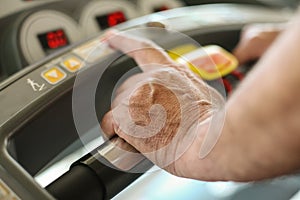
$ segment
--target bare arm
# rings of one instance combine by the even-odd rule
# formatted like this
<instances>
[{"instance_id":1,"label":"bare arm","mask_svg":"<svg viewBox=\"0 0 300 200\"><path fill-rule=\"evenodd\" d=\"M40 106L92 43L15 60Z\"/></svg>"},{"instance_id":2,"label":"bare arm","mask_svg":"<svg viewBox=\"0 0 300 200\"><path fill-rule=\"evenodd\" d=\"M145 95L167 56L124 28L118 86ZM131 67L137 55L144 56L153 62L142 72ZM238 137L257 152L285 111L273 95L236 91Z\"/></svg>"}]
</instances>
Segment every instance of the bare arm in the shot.
<instances>
[{"instance_id":1,"label":"bare arm","mask_svg":"<svg viewBox=\"0 0 300 200\"><path fill-rule=\"evenodd\" d=\"M300 168L300 119L300 94L298 90L300 83L300 59L299 55L300 49L300 17L298 16L289 26L286 31L273 45L226 104L226 117L221 136L213 150L203 159L199 159L199 153L207 128L205 124L199 129L195 140L182 156L170 165L164 168L175 175L204 180L225 180L246 181L263 179L293 172ZM103 130L109 134L116 133L143 153L156 148L154 144L158 144L164 139L162 136L143 142L125 133L115 124L110 112L103 120ZM143 102L155 99L155 92L161 89L152 87L153 91L139 90L134 93L133 102ZM152 59L164 60L172 65L171 61L162 53L153 49L152 53L146 54ZM137 108L136 116L141 116L140 111L148 113L150 102L148 106L130 104L133 114ZM116 43L110 42L113 47L119 49L125 49L127 38L122 36L122 48ZM131 56L143 64L143 58L138 53ZM164 130L163 135L171 136L172 128ZM171 105L165 104L170 107L170 112L175 112ZM131 47L133 41L132 40L127 44ZM155 155L163 159L163 155ZM144 119L139 118L139 123Z\"/></svg>"},{"instance_id":2,"label":"bare arm","mask_svg":"<svg viewBox=\"0 0 300 200\"><path fill-rule=\"evenodd\" d=\"M208 171L223 171L223 177L225 180L248 181L269 178L293 172L300 169L300 94L297 92L300 85L300 59L299 55L300 49L300 28L298 24L300 23L300 16L298 15L289 25L286 30L271 47L236 91L227 103L226 107L227 113L226 119L220 140L210 155L203 160L192 159L198 165L204 164L205 160L209 160L214 163ZM206 178L207 173L191 169L188 171L193 172L192 176L202 179ZM198 145L201 143L200 138Z\"/></svg>"},{"instance_id":3,"label":"bare arm","mask_svg":"<svg viewBox=\"0 0 300 200\"><path fill-rule=\"evenodd\" d=\"M278 39L260 61L252 73L246 79L229 101L227 105L227 112L230 123L233 129L235 141L240 144L239 148L245 151L247 156L247 167L243 167L247 172L243 175L246 180L248 172L250 179L263 178L282 174L295 171L300 168L300 102L300 94L297 92L300 84L300 60L299 56L300 48L300 26L300 16L298 15L288 26L285 32ZM228 134L224 131L224 136Z\"/></svg>"}]
</instances>

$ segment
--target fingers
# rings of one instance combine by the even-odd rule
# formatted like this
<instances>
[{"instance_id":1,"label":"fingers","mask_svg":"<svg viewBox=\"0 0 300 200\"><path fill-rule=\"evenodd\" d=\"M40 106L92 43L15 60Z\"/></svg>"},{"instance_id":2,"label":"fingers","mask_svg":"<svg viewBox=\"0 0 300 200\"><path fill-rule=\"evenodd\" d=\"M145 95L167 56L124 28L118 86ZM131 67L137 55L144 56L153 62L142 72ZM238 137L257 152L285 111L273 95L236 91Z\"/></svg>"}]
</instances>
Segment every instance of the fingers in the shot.
<instances>
[{"instance_id":1,"label":"fingers","mask_svg":"<svg viewBox=\"0 0 300 200\"><path fill-rule=\"evenodd\" d=\"M174 62L163 49L154 43L152 41L140 38L134 36L113 30L106 33L107 35L107 41L111 47L121 51L126 54L133 58L142 69L143 71L148 70L147 67L143 67L146 65L154 64L154 63L162 65L167 65L174 64Z\"/></svg>"},{"instance_id":2,"label":"fingers","mask_svg":"<svg viewBox=\"0 0 300 200\"><path fill-rule=\"evenodd\" d=\"M234 50L233 53L237 58L238 59L240 64L244 64L245 63L259 58L264 54L284 28L285 27L281 24L259 24L255 25L252 25L245 27L241 35L241 37L240 41L237 46Z\"/></svg>"},{"instance_id":3,"label":"fingers","mask_svg":"<svg viewBox=\"0 0 300 200\"><path fill-rule=\"evenodd\" d=\"M108 111L110 112L106 113L102 120L101 125L102 130L107 138L110 138L115 135L115 127L113 118L112 111Z\"/></svg>"},{"instance_id":4,"label":"fingers","mask_svg":"<svg viewBox=\"0 0 300 200\"><path fill-rule=\"evenodd\" d=\"M241 38L237 46L233 51L233 53L239 61L240 64L243 64L247 62L255 59L261 56L262 52L258 52L259 45L260 41L260 35L262 30L256 25L252 25L244 28L241 35Z\"/></svg>"},{"instance_id":5,"label":"fingers","mask_svg":"<svg viewBox=\"0 0 300 200\"><path fill-rule=\"evenodd\" d=\"M151 71L165 67L169 67L175 69L184 73L188 75L193 73L187 69L187 66L180 65L170 58L170 56L160 47L151 41L133 36L120 32L114 30L110 30L112 31L107 32L107 39L108 43L114 48L119 50L135 59L140 68L145 72ZM126 88L125 86L122 88Z\"/></svg>"},{"instance_id":6,"label":"fingers","mask_svg":"<svg viewBox=\"0 0 300 200\"><path fill-rule=\"evenodd\" d=\"M239 62L240 64L244 64L248 62L249 61L253 60L257 57L259 57L259 55L256 56L252 55L254 53L248 48L250 48L248 42L242 41L244 42L240 42L237 47L233 50L233 53Z\"/></svg>"}]
</instances>

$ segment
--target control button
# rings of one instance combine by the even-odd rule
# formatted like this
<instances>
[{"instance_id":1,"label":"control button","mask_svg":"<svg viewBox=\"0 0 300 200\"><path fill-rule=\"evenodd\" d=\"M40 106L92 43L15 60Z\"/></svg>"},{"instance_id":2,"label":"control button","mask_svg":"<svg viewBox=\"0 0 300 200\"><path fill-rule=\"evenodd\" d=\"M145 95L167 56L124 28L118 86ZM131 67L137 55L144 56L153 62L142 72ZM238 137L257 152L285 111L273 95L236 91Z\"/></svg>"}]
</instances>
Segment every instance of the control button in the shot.
<instances>
[{"instance_id":1,"label":"control button","mask_svg":"<svg viewBox=\"0 0 300 200\"><path fill-rule=\"evenodd\" d=\"M3 182L0 178L0 199L3 200L20 200L20 198L16 196L16 194Z\"/></svg>"},{"instance_id":2,"label":"control button","mask_svg":"<svg viewBox=\"0 0 300 200\"><path fill-rule=\"evenodd\" d=\"M9 191L7 187L5 186L7 185L3 185L5 184L0 182L0 199L2 199L3 197L3 199L7 196L9 195Z\"/></svg>"},{"instance_id":3,"label":"control button","mask_svg":"<svg viewBox=\"0 0 300 200\"><path fill-rule=\"evenodd\" d=\"M81 60L78 58L74 56L69 56L71 57L68 57L61 62L61 66L62 66L67 70L70 72L76 72L80 69L81 69L83 65Z\"/></svg>"},{"instance_id":4,"label":"control button","mask_svg":"<svg viewBox=\"0 0 300 200\"><path fill-rule=\"evenodd\" d=\"M61 81L66 77L66 73L58 67L56 66L55 66L51 68L43 72L42 72L41 76L49 83L54 85L55 84L59 83Z\"/></svg>"},{"instance_id":5,"label":"control button","mask_svg":"<svg viewBox=\"0 0 300 200\"><path fill-rule=\"evenodd\" d=\"M236 58L230 53L221 47L214 45L210 45L198 49L183 55L184 58L180 57L176 59L176 61L187 66L194 72L206 80L214 80L225 76L229 74L235 70L238 66L238 62Z\"/></svg>"},{"instance_id":6,"label":"control button","mask_svg":"<svg viewBox=\"0 0 300 200\"><path fill-rule=\"evenodd\" d=\"M83 59L87 62L92 64L95 63L100 60L104 57L116 51L109 47L108 43L104 41L103 37L100 37L77 48L73 50L73 53L77 55Z\"/></svg>"}]
</instances>

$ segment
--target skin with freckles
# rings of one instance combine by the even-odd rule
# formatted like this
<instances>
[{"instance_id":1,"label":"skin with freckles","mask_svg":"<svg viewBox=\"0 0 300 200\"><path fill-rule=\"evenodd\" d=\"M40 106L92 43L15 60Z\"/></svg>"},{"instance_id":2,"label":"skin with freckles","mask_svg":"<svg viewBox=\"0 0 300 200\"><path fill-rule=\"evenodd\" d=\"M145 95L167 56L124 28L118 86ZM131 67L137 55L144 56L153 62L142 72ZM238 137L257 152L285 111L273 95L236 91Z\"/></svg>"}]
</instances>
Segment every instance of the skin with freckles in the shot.
<instances>
[{"instance_id":1,"label":"skin with freckles","mask_svg":"<svg viewBox=\"0 0 300 200\"><path fill-rule=\"evenodd\" d=\"M214 104L219 102L220 106L224 105L224 101L220 94L214 89L207 85L201 78L196 75L185 66L176 63L170 59L168 55L152 42L143 40L139 38L132 38L128 35L109 33L112 37L108 40L111 46L122 44L122 47L128 47L130 55L138 58L146 55L153 55L154 60L151 57L140 60L136 59L139 66L143 69L144 73L129 78L116 92L116 97L112 103L112 111L106 114L102 122L102 128L109 138L116 133L127 141L132 141L131 145L138 149L153 162L161 167L175 170L175 160L178 160L193 143L198 134L205 135L196 130L200 128L208 125L204 123L211 117L212 110L216 109ZM165 120L155 120L160 118L159 114L152 113L154 120L151 120L151 108L156 105L161 105L166 115ZM164 122L163 126L160 128L159 122ZM153 126L147 129L152 121ZM164 64L156 64L157 60ZM128 44L122 42L125 38ZM154 129L154 133L148 131ZM139 49L143 46L146 46L141 50ZM128 109L129 114L126 115ZM133 120L129 122L127 119ZM201 152L199 147L198 152Z\"/></svg>"},{"instance_id":2,"label":"skin with freckles","mask_svg":"<svg viewBox=\"0 0 300 200\"><path fill-rule=\"evenodd\" d=\"M180 108L180 104L177 100L176 96L169 90L165 87L161 85L153 83L155 84L146 84L142 86L136 91L133 94L130 98L129 105L129 109L130 115L135 124L142 126L148 126L151 120L148 112L152 105L158 104L164 107L167 115L166 118L166 125L156 134L154 136L148 137L145 139L141 138L137 138L135 146L139 146L137 145L140 144L140 146L145 146L144 153L150 152L154 149L159 149L169 144L173 137L177 131L181 120ZM141 101L139 100L145 97L145 101ZM160 141L159 143L155 141ZM147 142L149 145L147 146Z\"/></svg>"},{"instance_id":3,"label":"skin with freckles","mask_svg":"<svg viewBox=\"0 0 300 200\"><path fill-rule=\"evenodd\" d=\"M148 75L140 80L136 75L134 78L139 81L135 82L127 80L132 84L124 83L129 88L125 89L123 85L118 92L116 99L113 103L112 114L107 114L114 119L114 126L105 127L106 122L102 125L105 132L111 133L118 132L120 136L126 140L133 141L132 145L138 149L143 149L142 151L148 158L161 167L173 167L174 163L186 150L192 143L197 135L197 128L211 116L211 111L214 109L212 99L219 99L220 104L224 103L222 97L212 88L208 86L199 78L184 66L172 62L172 64L158 66L149 70L147 65L140 64L149 71L143 73ZM160 105L156 111L154 107ZM130 97L124 99L123 97Z\"/></svg>"},{"instance_id":4,"label":"skin with freckles","mask_svg":"<svg viewBox=\"0 0 300 200\"><path fill-rule=\"evenodd\" d=\"M300 169L300 127L299 123L300 115L300 93L296 92L300 84L300 60L298 54L300 50L300 40L299 14L278 37L271 34L265 37L261 37L263 48L256 55L252 54L247 57L240 53L255 52L258 44L243 34L241 41L234 52L242 63L264 54L253 70L225 104L226 114L220 136L211 152L204 158L199 158L199 152L209 128L211 120L212 112L222 101L215 91L209 87L200 79L183 66L175 64L161 48L152 42L117 32L108 33L108 43L114 48L124 52L131 52L127 55L133 57L144 73L132 77L121 86L112 105L112 110L104 116L101 126L104 132L109 136L116 134L132 145L156 164L173 174L179 176L202 180L219 181L223 180L240 181L247 181L260 180L294 172ZM146 132L151 133L151 124L155 124L155 117L166 120L158 134L150 137L138 137ZM187 116L185 130L188 134L178 134L178 130L182 125L183 116ZM158 151L167 146L175 140L175 144L165 151ZM180 109L183 105L190 109L184 115ZM123 117L127 108L130 120ZM173 160L169 163L164 163L170 155ZM154 107L158 104L162 106L165 112L161 112L160 107ZM118 115L114 115L114 110L118 111ZM178 149L183 151L176 155ZM189 99L187 94L191 94Z\"/></svg>"}]
</instances>

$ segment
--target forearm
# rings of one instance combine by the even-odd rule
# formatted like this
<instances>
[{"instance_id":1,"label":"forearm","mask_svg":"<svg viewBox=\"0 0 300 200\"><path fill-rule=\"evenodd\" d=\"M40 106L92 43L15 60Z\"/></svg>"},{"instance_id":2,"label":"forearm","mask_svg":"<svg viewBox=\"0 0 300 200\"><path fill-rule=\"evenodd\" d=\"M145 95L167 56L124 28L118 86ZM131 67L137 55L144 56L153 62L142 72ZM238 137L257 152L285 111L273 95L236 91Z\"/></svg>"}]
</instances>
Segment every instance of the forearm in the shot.
<instances>
[{"instance_id":1,"label":"forearm","mask_svg":"<svg viewBox=\"0 0 300 200\"><path fill-rule=\"evenodd\" d=\"M239 175L238 179L257 179L270 177L290 172L300 168L300 126L299 122L300 118L300 95L299 90L300 80L299 76L300 72L300 59L299 55L300 49L300 15L291 23L284 34L274 43L272 47L261 60L253 71L238 89L229 101L227 105L227 112L228 122L232 128L233 133L223 132L224 137L231 137L231 152L227 153L231 156L241 157L240 163L234 163L243 170Z\"/></svg>"},{"instance_id":2,"label":"forearm","mask_svg":"<svg viewBox=\"0 0 300 200\"><path fill-rule=\"evenodd\" d=\"M204 127L200 130L198 138L186 153L187 155L182 163L189 163L179 168L177 172L180 175L192 178L206 180L223 180L246 181L258 180L272 177L292 172L300 168L300 92L297 91L300 84L300 57L298 54L300 51L300 27L292 23L300 23L299 17L290 24L285 33L275 42L273 46L260 61L255 68L244 81L227 103L226 108L226 116L223 129L220 137L216 145L210 153L203 159L199 159L199 152L208 127Z\"/></svg>"}]
</instances>

